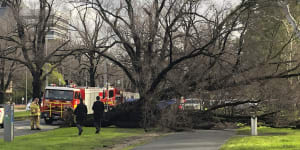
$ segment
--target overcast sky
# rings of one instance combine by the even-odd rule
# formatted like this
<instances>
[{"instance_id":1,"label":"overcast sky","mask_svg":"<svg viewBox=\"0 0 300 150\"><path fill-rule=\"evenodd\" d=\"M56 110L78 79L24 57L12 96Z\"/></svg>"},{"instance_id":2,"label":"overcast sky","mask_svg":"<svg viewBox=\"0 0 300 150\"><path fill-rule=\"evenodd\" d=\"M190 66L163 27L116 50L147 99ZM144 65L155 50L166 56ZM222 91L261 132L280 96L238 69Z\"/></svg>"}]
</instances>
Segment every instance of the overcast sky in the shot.
<instances>
[{"instance_id":1,"label":"overcast sky","mask_svg":"<svg viewBox=\"0 0 300 150\"><path fill-rule=\"evenodd\" d=\"M229 4L230 5L235 6L242 0L206 0L206 2L211 3L213 3L218 6L224 6ZM38 7L38 1L40 0L23 0L26 4L32 7ZM56 2L67 1L69 0L55 0ZM113 1L121 1L119 0L110 0Z\"/></svg>"}]
</instances>

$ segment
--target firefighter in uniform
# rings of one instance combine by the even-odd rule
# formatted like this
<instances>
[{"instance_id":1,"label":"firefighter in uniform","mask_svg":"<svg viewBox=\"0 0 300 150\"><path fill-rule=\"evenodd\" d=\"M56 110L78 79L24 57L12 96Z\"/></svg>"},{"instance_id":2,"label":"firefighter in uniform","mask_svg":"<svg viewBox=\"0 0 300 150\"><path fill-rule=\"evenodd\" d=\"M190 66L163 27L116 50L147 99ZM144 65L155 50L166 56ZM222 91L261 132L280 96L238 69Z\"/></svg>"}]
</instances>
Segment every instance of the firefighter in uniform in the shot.
<instances>
[{"instance_id":1,"label":"firefighter in uniform","mask_svg":"<svg viewBox=\"0 0 300 150\"><path fill-rule=\"evenodd\" d=\"M35 130L34 126L36 126L36 130L41 130L40 127L40 109L39 102L39 98L35 98L33 102L32 102L30 106L31 116L31 130Z\"/></svg>"}]
</instances>

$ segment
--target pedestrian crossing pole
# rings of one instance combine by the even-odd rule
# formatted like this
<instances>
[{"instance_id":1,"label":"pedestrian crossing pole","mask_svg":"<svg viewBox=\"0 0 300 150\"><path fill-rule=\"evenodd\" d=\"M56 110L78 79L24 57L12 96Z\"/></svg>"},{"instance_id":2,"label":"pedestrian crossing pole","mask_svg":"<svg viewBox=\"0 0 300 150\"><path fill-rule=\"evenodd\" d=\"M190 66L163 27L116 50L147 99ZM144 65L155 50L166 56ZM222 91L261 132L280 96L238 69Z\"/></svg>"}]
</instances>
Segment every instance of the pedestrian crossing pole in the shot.
<instances>
[{"instance_id":1,"label":"pedestrian crossing pole","mask_svg":"<svg viewBox=\"0 0 300 150\"><path fill-rule=\"evenodd\" d=\"M13 141L14 137L14 105L10 104L6 104L8 105L5 105L4 110L5 111L4 116L4 140L5 142L9 142Z\"/></svg>"}]
</instances>

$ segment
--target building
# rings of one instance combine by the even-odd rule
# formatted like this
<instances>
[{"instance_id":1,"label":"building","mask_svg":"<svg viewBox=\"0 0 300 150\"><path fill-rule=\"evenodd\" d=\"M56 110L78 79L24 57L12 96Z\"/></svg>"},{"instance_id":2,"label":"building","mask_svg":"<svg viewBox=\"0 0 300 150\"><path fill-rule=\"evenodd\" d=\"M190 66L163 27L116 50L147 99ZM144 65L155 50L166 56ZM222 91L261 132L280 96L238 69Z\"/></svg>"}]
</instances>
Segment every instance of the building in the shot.
<instances>
[{"instance_id":1,"label":"building","mask_svg":"<svg viewBox=\"0 0 300 150\"><path fill-rule=\"evenodd\" d=\"M50 16L49 21L48 19L49 30L46 36L46 39L49 40L65 40L69 39L69 17L60 12L55 10ZM34 29L34 25L38 23L38 9L33 9L29 7L26 5L22 5L22 16L24 19L24 21L28 26L32 26ZM7 17L7 14L11 13L4 0L3 2L0 2L0 18L3 17Z\"/></svg>"},{"instance_id":2,"label":"building","mask_svg":"<svg viewBox=\"0 0 300 150\"><path fill-rule=\"evenodd\" d=\"M52 15L49 21L50 27L50 31L48 33L46 38L51 40L60 39L69 39L69 32L68 28L69 24L68 19L61 14L59 13L54 14L56 15Z\"/></svg>"}]
</instances>

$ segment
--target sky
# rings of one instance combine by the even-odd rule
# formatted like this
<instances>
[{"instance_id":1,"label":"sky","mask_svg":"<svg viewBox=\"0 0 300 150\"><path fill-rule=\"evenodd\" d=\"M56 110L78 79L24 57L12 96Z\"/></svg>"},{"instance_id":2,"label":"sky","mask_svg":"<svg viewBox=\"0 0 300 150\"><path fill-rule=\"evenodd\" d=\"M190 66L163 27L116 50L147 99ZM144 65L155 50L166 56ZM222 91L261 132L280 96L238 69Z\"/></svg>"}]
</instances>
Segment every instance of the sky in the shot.
<instances>
[{"instance_id":1,"label":"sky","mask_svg":"<svg viewBox=\"0 0 300 150\"><path fill-rule=\"evenodd\" d=\"M222 6L230 4L233 6L239 5L237 4L242 0L204 0L208 3L212 3L218 6ZM24 2L25 3L29 5L30 6L34 7L38 7L38 1L40 0L23 0ZM66 5L61 5L61 3L59 2L65 1L69 1L67 0L54 0L57 4L57 6L63 7ZM119 0L111 0L114 1L121 1Z\"/></svg>"},{"instance_id":2,"label":"sky","mask_svg":"<svg viewBox=\"0 0 300 150\"><path fill-rule=\"evenodd\" d=\"M224 9L228 10L232 9L236 6L242 1L240 0L203 0L203 2L200 8L201 9L200 12L207 13L207 11L209 15L208 7L209 9L209 6L214 5L217 9L221 10ZM75 11L69 11L74 7L70 4L65 3L71 1L69 0L54 0L54 6L57 11L58 9L60 13L62 12L68 16L72 15L71 19L73 23L72 24L76 22L75 19L77 15L77 12ZM34 9L34 8L38 9L39 7L39 0L23 0L26 5L31 8ZM124 0L110 0L110 2L114 3L118 5L120 5L117 3ZM88 17L94 18L95 16L96 15L91 15ZM145 2L144 0L141 1ZM47 0L50 1L52 0ZM93 20L92 18L91 20Z\"/></svg>"}]
</instances>

